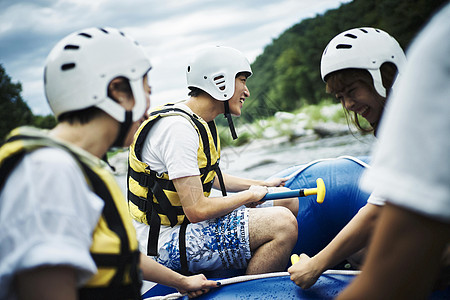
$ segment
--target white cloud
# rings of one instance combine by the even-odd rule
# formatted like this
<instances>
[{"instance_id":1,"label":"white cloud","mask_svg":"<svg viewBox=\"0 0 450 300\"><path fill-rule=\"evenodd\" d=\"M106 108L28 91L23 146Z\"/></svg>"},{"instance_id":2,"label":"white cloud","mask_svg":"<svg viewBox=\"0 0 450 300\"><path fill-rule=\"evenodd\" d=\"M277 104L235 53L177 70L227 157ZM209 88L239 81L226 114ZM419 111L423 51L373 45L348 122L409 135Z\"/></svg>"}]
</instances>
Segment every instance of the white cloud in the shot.
<instances>
[{"instance_id":1,"label":"white cloud","mask_svg":"<svg viewBox=\"0 0 450 300\"><path fill-rule=\"evenodd\" d=\"M17 0L8 4L0 3L0 62L15 82L20 81L23 87L22 95L35 114L49 114L50 110L46 102L42 86L42 71L46 56L57 41L72 32L83 28L109 26L118 27L138 40L148 53L153 65L150 77L153 93L151 97L152 105L187 98L187 88L185 88L185 67L190 56L200 48L209 45L227 45L241 50L252 62L274 38L278 37L281 33L304 18L311 17L330 8L335 8L347 0L280 0L258 0L236 1L190 0L185 1L173 0L160 1L136 0L131 1L111 0L55 0Z\"/></svg>"}]
</instances>

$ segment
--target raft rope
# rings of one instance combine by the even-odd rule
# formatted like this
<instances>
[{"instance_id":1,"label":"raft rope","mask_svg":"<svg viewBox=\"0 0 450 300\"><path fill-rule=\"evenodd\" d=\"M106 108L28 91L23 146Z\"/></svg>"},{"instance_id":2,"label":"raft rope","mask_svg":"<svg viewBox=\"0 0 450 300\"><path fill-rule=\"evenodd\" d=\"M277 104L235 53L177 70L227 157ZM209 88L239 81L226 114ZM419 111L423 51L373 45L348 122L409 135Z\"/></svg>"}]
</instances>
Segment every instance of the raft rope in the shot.
<instances>
[{"instance_id":1,"label":"raft rope","mask_svg":"<svg viewBox=\"0 0 450 300\"><path fill-rule=\"evenodd\" d=\"M276 277L290 276L289 272L276 272L272 273L269 273L253 275L246 275L233 277L219 280L214 280L218 283L218 287L231 284L260 279ZM181 293L177 292L163 296L156 296L142 299L145 300L171 300L178 299L187 295L187 293ZM324 272L323 271L322 275L347 275L356 276L362 272L358 270L328 270Z\"/></svg>"}]
</instances>

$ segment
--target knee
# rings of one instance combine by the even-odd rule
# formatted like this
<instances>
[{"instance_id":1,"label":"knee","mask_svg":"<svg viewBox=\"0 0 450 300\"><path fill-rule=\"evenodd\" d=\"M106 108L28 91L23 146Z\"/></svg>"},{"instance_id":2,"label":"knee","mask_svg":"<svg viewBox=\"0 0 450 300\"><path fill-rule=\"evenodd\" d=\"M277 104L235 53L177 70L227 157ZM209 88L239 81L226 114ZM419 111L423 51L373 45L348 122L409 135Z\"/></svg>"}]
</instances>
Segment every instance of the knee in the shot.
<instances>
[{"instance_id":1,"label":"knee","mask_svg":"<svg viewBox=\"0 0 450 300\"><path fill-rule=\"evenodd\" d=\"M274 207L274 221L272 226L275 227L276 231L286 238L291 239L297 239L298 231L298 225L297 220L290 210L284 207Z\"/></svg>"}]
</instances>

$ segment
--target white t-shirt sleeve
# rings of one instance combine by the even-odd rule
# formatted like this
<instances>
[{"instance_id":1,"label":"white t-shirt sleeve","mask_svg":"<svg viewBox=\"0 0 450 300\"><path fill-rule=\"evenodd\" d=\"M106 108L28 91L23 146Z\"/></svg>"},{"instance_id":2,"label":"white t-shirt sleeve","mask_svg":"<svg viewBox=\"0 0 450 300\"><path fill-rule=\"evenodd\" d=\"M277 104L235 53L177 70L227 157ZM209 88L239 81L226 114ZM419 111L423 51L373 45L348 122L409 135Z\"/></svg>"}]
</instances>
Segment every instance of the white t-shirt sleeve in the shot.
<instances>
[{"instance_id":1,"label":"white t-shirt sleeve","mask_svg":"<svg viewBox=\"0 0 450 300\"><path fill-rule=\"evenodd\" d=\"M168 117L163 117L154 124L147 137L143 148L142 159L155 171L159 173L167 172L171 180L184 177L200 175L197 157L197 153L199 146L199 138L197 132L193 126L186 118L179 116L172 116Z\"/></svg>"},{"instance_id":2,"label":"white t-shirt sleeve","mask_svg":"<svg viewBox=\"0 0 450 300\"><path fill-rule=\"evenodd\" d=\"M89 251L92 240L92 233L99 219L103 206L103 201L89 190L85 178L74 159L66 152L56 149L44 148L27 155L10 174L0 195L0 298L8 293L13 275L19 271L46 265L67 265L76 269L79 286L87 280L96 272L96 267Z\"/></svg>"},{"instance_id":3,"label":"white t-shirt sleeve","mask_svg":"<svg viewBox=\"0 0 450 300\"><path fill-rule=\"evenodd\" d=\"M368 203L379 206L384 206L386 201L386 199L385 198L380 196L377 192L372 192L369 197L367 201Z\"/></svg>"},{"instance_id":4,"label":"white t-shirt sleeve","mask_svg":"<svg viewBox=\"0 0 450 300\"><path fill-rule=\"evenodd\" d=\"M450 103L449 99L450 93L449 75L450 65L450 22L450 5L447 5L439 15L433 19L412 45L408 54L408 63L397 88L387 105L386 112L380 127L380 138L373 157L372 167L363 177L362 181L363 187L376 188L379 195L386 198L388 202L444 222L450 222Z\"/></svg>"}]
</instances>

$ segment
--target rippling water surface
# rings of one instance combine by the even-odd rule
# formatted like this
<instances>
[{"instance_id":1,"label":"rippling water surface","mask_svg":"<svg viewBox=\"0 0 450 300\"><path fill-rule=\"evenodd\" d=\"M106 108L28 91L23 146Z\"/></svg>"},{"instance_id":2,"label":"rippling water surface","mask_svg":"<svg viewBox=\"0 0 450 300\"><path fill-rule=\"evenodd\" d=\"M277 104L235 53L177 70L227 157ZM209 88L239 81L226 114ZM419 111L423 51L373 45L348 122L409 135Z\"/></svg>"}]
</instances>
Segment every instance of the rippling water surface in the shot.
<instances>
[{"instance_id":1,"label":"rippling water surface","mask_svg":"<svg viewBox=\"0 0 450 300\"><path fill-rule=\"evenodd\" d=\"M313 136L303 138L291 143L281 140L255 141L247 145L239 147L227 148L222 151L221 166L222 171L232 175L243 177L258 179L264 179L277 172L289 167L310 162L317 159L338 157L343 155L360 156L365 156L369 155L375 139L372 135L348 135L318 139Z\"/></svg>"}]
</instances>

